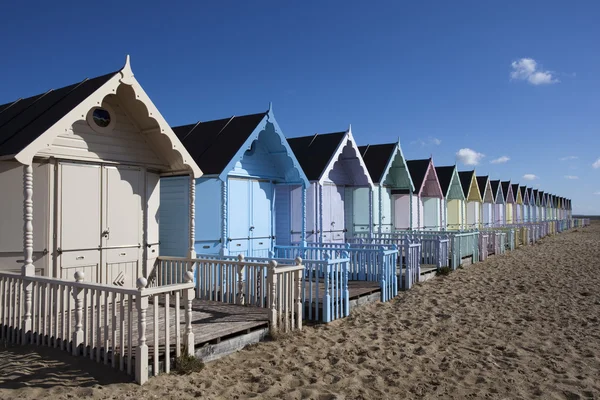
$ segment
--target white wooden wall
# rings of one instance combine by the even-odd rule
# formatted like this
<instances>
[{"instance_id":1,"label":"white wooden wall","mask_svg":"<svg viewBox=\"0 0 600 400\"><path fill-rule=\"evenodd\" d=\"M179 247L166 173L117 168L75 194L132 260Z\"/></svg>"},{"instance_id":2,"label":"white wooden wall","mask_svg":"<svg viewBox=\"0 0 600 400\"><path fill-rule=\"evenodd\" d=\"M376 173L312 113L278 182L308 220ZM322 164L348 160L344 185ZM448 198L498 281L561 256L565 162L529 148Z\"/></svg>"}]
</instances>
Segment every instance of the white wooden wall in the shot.
<instances>
[{"instance_id":1,"label":"white wooden wall","mask_svg":"<svg viewBox=\"0 0 600 400\"><path fill-rule=\"evenodd\" d=\"M39 156L53 156L59 158L96 161L105 160L119 161L157 167L165 167L151 148L133 119L129 117L121 106L116 95L106 97L103 105L108 104L113 111L116 122L113 131L106 133L98 133L89 126L84 115L80 120L74 122L70 131L59 134L51 146L38 153Z\"/></svg>"},{"instance_id":2,"label":"white wooden wall","mask_svg":"<svg viewBox=\"0 0 600 400\"><path fill-rule=\"evenodd\" d=\"M16 261L23 260L23 168L21 164L11 161L0 161L0 271L20 271L22 263ZM47 163L33 163L33 177L34 187L33 194L34 264L37 270L44 270L44 274L49 274L49 255L44 255L44 249L50 251L51 240L49 217L53 204L50 193L51 183L53 179L53 166Z\"/></svg>"}]
</instances>

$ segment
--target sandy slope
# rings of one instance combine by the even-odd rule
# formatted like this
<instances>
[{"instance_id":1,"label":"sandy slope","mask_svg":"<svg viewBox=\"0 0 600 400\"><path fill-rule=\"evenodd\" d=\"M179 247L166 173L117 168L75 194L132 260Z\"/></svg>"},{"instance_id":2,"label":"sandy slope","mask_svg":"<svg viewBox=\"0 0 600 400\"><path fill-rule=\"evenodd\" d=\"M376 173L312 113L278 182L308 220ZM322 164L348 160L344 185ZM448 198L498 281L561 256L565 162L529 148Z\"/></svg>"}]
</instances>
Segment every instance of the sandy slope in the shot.
<instances>
[{"instance_id":1,"label":"sandy slope","mask_svg":"<svg viewBox=\"0 0 600 400\"><path fill-rule=\"evenodd\" d=\"M437 278L401 295L391 303L370 305L353 313L350 318L327 325L307 328L299 334L260 344L208 365L202 373L189 376L160 376L141 388L129 383L109 384L114 375L100 366L96 372L90 372L84 363L74 367L53 360L46 353L27 355L11 350L0 350L0 388L9 387L16 389L0 389L0 398L21 398L32 399L50 395L59 398L91 396L96 399L113 398L285 398L346 399L421 398L528 398L559 399L600 398L600 222L592 226L544 240L538 245L524 248L456 272L445 278ZM51 373L50 389L43 388L47 373ZM20 358L22 367L14 368Z\"/></svg>"}]
</instances>

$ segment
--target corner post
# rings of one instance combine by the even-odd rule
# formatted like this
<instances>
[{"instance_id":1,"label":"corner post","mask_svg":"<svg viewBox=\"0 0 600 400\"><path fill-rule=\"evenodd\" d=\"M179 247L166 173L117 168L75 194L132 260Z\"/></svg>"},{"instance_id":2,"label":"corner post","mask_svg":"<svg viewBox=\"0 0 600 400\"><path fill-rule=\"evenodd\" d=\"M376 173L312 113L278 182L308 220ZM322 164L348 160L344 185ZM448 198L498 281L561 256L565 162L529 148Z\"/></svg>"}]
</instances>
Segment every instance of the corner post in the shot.
<instances>
[{"instance_id":1,"label":"corner post","mask_svg":"<svg viewBox=\"0 0 600 400\"><path fill-rule=\"evenodd\" d=\"M141 385L148 381L148 347L146 343L146 318L148 303L148 295L143 293L148 281L141 276L136 283L138 291L136 303L138 314L138 345L136 349L135 372L135 381Z\"/></svg>"},{"instance_id":2,"label":"corner post","mask_svg":"<svg viewBox=\"0 0 600 400\"><path fill-rule=\"evenodd\" d=\"M183 294L185 311L185 323L184 338L183 342L186 349L188 355L193 356L195 353L195 341L194 334L192 328L192 302L194 298L195 294L194 287L189 289L185 289ZM194 281L194 276L191 271L187 271L184 276L185 283L190 283Z\"/></svg>"},{"instance_id":3,"label":"corner post","mask_svg":"<svg viewBox=\"0 0 600 400\"><path fill-rule=\"evenodd\" d=\"M190 218L189 223L189 243L188 258L192 259L196 258L195 245L195 186L196 188L194 176L190 175L189 200L189 214Z\"/></svg>"},{"instance_id":4,"label":"corner post","mask_svg":"<svg viewBox=\"0 0 600 400\"><path fill-rule=\"evenodd\" d=\"M80 295L82 289L76 286L73 286L73 295L75 306L75 331L73 332L72 343L72 354L76 356L79 355L79 350L83 343L84 339L84 333L82 328L83 314L83 300ZM84 278L84 273L78 270L74 275L75 281L78 283L83 282Z\"/></svg>"},{"instance_id":5,"label":"corner post","mask_svg":"<svg viewBox=\"0 0 600 400\"><path fill-rule=\"evenodd\" d=\"M383 208L382 191L382 187L380 183L378 190L379 194L378 202L379 216L379 227L378 232L379 230L379 235L381 235L383 231L382 227L383 223L383 217L384 219L383 212Z\"/></svg>"},{"instance_id":6,"label":"corner post","mask_svg":"<svg viewBox=\"0 0 600 400\"><path fill-rule=\"evenodd\" d=\"M323 223L323 184L319 182L318 186L319 190L319 226L318 230L319 234L319 242L322 246L323 242L323 234L324 230Z\"/></svg>"},{"instance_id":7,"label":"corner post","mask_svg":"<svg viewBox=\"0 0 600 400\"><path fill-rule=\"evenodd\" d=\"M24 263L21 270L23 276L35 276L35 268L33 264L33 169L31 165L25 165L23 168L23 194L24 198L23 205L23 241ZM32 329L32 292L33 282L24 279L23 288L25 301L24 314L22 324L22 339L23 344L27 343Z\"/></svg>"},{"instance_id":8,"label":"corner post","mask_svg":"<svg viewBox=\"0 0 600 400\"><path fill-rule=\"evenodd\" d=\"M305 185L303 183L302 187L301 198L302 209L302 213L301 218L302 218L301 227L301 244L303 248L305 248L307 244L306 232L307 222L306 206L307 198L307 189Z\"/></svg>"},{"instance_id":9,"label":"corner post","mask_svg":"<svg viewBox=\"0 0 600 400\"><path fill-rule=\"evenodd\" d=\"M221 255L229 255L228 246L227 235L228 213L228 190L227 186L228 184L228 180L226 177L225 180L221 182L221 224L222 222L221 231Z\"/></svg>"}]
</instances>

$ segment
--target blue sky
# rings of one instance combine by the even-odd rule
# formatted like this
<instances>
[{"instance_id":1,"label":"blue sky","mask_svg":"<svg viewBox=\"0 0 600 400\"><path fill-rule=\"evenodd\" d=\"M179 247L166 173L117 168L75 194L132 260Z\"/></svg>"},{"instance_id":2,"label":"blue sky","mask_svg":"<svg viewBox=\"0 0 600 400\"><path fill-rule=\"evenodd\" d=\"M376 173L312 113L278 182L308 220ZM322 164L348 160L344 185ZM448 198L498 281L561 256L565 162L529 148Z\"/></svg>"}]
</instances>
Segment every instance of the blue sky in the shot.
<instances>
[{"instance_id":1,"label":"blue sky","mask_svg":"<svg viewBox=\"0 0 600 400\"><path fill-rule=\"evenodd\" d=\"M460 149L459 166L461 170L474 168L462 162L478 160L477 175L490 174L493 178L528 184L573 199L575 212L600 214L600 167L591 166L600 156L600 2L509 1L505 2L460 1L376 2L280 1L169 2L110 1L86 4L82 2L11 2L3 6L0 34L3 39L0 88L0 104L121 68L128 53L137 78L171 125L264 111L272 101L275 114L287 137L344 130L350 125L359 144L391 142L400 138L406 157L412 159L433 156L436 165L454 164ZM510 158L505 163L490 163L503 156ZM526 182L523 175L535 175L535 179Z\"/></svg>"}]
</instances>

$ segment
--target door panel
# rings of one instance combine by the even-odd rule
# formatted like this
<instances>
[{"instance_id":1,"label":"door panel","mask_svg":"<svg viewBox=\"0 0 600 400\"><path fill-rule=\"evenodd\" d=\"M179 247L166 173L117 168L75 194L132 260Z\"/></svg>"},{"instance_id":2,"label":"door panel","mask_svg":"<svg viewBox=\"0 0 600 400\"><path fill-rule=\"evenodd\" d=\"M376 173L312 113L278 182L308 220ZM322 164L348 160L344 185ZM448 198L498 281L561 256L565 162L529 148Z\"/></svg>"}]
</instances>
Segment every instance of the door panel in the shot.
<instances>
[{"instance_id":1,"label":"door panel","mask_svg":"<svg viewBox=\"0 0 600 400\"><path fill-rule=\"evenodd\" d=\"M382 232L387 233L392 231L393 219L392 214L391 195L391 189L383 187L382 190Z\"/></svg>"},{"instance_id":2,"label":"door panel","mask_svg":"<svg viewBox=\"0 0 600 400\"><path fill-rule=\"evenodd\" d=\"M98 282L98 277L100 261L101 231L101 183L102 167L98 165L59 163L58 188L58 204L57 245L60 250L57 255L57 260L60 278L72 280L75 272L80 271L85 273L85 281L92 282Z\"/></svg>"},{"instance_id":3,"label":"door panel","mask_svg":"<svg viewBox=\"0 0 600 400\"><path fill-rule=\"evenodd\" d=\"M330 185L326 184L323 187L323 241L342 242L345 240L345 233L342 231L345 229L344 208L344 194L345 190L343 186Z\"/></svg>"},{"instance_id":4,"label":"door panel","mask_svg":"<svg viewBox=\"0 0 600 400\"><path fill-rule=\"evenodd\" d=\"M142 231L142 217L143 175L140 168L116 166L104 167L104 221L103 232L107 232L103 237L103 266L103 275L100 280L104 283L120 286L134 287L137 277L142 276L141 266L139 261L141 257Z\"/></svg>"},{"instance_id":5,"label":"door panel","mask_svg":"<svg viewBox=\"0 0 600 400\"><path fill-rule=\"evenodd\" d=\"M250 207L248 200L250 197L250 187L247 179L229 179L228 185L229 187L228 194L229 198L228 205L229 212L228 227L228 237L233 239L229 244L230 254L234 255L241 254L248 255L248 238L250 234L250 215L249 211Z\"/></svg>"},{"instance_id":6,"label":"door panel","mask_svg":"<svg viewBox=\"0 0 600 400\"><path fill-rule=\"evenodd\" d=\"M253 256L260 257L267 257L271 248L272 224L272 214L273 184L267 181L261 181L254 180L250 181L252 196L252 211L251 228L252 226L251 235L252 239L250 245L250 252Z\"/></svg>"}]
</instances>

